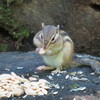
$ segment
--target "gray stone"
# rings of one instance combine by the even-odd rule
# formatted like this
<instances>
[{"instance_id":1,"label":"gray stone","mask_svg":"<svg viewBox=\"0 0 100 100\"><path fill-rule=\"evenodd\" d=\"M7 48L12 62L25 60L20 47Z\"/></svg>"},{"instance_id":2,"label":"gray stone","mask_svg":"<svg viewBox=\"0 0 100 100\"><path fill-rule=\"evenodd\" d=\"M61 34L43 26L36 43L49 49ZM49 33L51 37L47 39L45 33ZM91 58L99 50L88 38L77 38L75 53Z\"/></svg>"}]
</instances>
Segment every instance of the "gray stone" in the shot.
<instances>
[{"instance_id":1,"label":"gray stone","mask_svg":"<svg viewBox=\"0 0 100 100\"><path fill-rule=\"evenodd\" d=\"M100 0L62 0L32 0L28 3L26 2L21 4L20 6L16 5L12 5L13 9L15 10L14 17L16 19L20 22L21 25L28 25L29 28L31 32L33 32L36 34L40 29L41 31L41 23L43 22L46 24L50 24L55 25L60 24L63 28L64 30L68 32L75 43L75 47L76 51L81 52L91 53L91 54L95 53L95 55L99 55L100 47L99 42L100 44L100 10Z\"/></svg>"},{"instance_id":2,"label":"gray stone","mask_svg":"<svg viewBox=\"0 0 100 100\"><path fill-rule=\"evenodd\" d=\"M82 66L84 67L76 67L68 69L67 69L66 73L62 73L58 76L59 75L52 75L52 79L53 80L49 79L48 74L49 76L51 75L51 71L44 71L36 73L35 72L36 67L41 66L39 65L44 65L44 62L40 55L39 55L35 52L29 51L31 52L6 52L0 53L0 74L7 73L15 72L16 74L21 76L22 75L27 78L32 77L30 76L38 75L39 77L40 78L48 80L51 84L54 84L54 86L58 86L58 88L56 87L50 87L52 88L48 91L48 95L42 96L34 96L36 97L30 96L26 96L28 97L22 98L25 96L16 97L12 97L9 99L19 100L60 100L60 97L63 100L74 100L75 97L76 99L77 100L99 100L100 82L100 77L97 75L96 74L92 75L90 74L94 72L93 71L90 67ZM69 75L69 77L73 76L69 73L76 72L80 72L78 71L82 71L84 76L84 77L88 79L88 81L86 80L82 81L76 80L65 79L66 75ZM86 58L90 59L90 60L87 61L91 61L91 59L97 61L100 61L100 58L98 57L94 57L89 55L75 54L75 57L77 58L73 58L81 62L82 58ZM81 91L80 90L75 92L70 90L74 88L78 88L81 87L86 87L86 89ZM75 77L82 78L80 75L76 74L75 73ZM8 99L4 99L7 100L9 100Z\"/></svg>"}]
</instances>

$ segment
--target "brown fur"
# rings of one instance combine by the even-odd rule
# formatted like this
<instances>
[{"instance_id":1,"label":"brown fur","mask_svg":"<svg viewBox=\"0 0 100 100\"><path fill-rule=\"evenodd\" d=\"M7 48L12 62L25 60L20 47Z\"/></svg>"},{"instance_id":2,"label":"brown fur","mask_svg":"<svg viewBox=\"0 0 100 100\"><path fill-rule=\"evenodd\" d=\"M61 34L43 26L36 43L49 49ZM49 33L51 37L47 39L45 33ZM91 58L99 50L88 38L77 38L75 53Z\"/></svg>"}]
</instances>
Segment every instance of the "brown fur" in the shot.
<instances>
[{"instance_id":1,"label":"brown fur","mask_svg":"<svg viewBox=\"0 0 100 100\"><path fill-rule=\"evenodd\" d=\"M66 68L70 67L72 61L73 53L74 49L73 42L66 32L58 29L58 27L53 26L49 25L48 26L44 26L43 29L44 30L39 31L41 32L37 34L39 35L35 35L38 37L34 37L34 39L35 45L36 43L37 47L40 47L41 44L42 48L46 49L47 50L51 50L51 53L47 55L46 54L42 55L44 59L45 63L46 63L51 66L51 70L52 68L56 68L60 70L64 69L68 69ZM57 33L57 37L54 42L51 42L52 36L56 35ZM41 33L43 37L43 42L40 41L40 37L39 36ZM58 33L56 32L59 31ZM35 42L36 41L37 39L37 42Z\"/></svg>"},{"instance_id":2,"label":"brown fur","mask_svg":"<svg viewBox=\"0 0 100 100\"><path fill-rule=\"evenodd\" d=\"M63 69L69 68L72 62L73 54L74 53L74 46L73 46L73 42L71 40L65 41L65 43L64 43L64 48L65 50L64 50L65 53L64 53L64 56L63 56L63 63L62 63ZM69 48L67 49L67 48ZM68 50L69 49L69 50Z\"/></svg>"}]
</instances>

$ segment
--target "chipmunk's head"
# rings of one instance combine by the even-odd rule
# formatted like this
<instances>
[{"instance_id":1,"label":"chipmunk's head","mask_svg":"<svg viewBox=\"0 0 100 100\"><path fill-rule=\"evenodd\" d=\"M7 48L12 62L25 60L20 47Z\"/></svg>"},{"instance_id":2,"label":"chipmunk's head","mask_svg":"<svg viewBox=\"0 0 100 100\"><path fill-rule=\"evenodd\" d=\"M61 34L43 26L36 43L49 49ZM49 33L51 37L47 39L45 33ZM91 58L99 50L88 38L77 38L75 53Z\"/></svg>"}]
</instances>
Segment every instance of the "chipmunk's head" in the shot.
<instances>
[{"instance_id":1,"label":"chipmunk's head","mask_svg":"<svg viewBox=\"0 0 100 100\"><path fill-rule=\"evenodd\" d=\"M46 51L44 52L48 52L49 50L49 53L53 51L54 52L55 52L61 48L61 46L60 46L62 43L62 38L59 34L59 24L57 27L50 25L45 26L43 22L42 25L42 30L37 33L34 38L34 43L38 48L42 48L42 49Z\"/></svg>"}]
</instances>

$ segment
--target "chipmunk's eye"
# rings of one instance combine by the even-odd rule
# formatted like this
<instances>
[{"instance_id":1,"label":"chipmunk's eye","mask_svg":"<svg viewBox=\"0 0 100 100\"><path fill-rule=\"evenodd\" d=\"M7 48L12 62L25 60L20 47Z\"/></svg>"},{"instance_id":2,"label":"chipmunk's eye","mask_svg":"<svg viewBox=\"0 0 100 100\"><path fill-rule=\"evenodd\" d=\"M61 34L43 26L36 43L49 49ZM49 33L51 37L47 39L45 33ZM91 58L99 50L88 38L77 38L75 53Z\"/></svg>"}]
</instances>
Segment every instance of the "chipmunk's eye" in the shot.
<instances>
[{"instance_id":1,"label":"chipmunk's eye","mask_svg":"<svg viewBox=\"0 0 100 100\"><path fill-rule=\"evenodd\" d=\"M53 36L51 40L51 42L54 42L55 40L55 36Z\"/></svg>"},{"instance_id":2,"label":"chipmunk's eye","mask_svg":"<svg viewBox=\"0 0 100 100\"><path fill-rule=\"evenodd\" d=\"M59 35L60 34L57 34L53 36L51 40L52 43L56 41L58 39Z\"/></svg>"},{"instance_id":3,"label":"chipmunk's eye","mask_svg":"<svg viewBox=\"0 0 100 100\"><path fill-rule=\"evenodd\" d=\"M53 37L51 41L54 41L55 39L55 37Z\"/></svg>"},{"instance_id":4,"label":"chipmunk's eye","mask_svg":"<svg viewBox=\"0 0 100 100\"><path fill-rule=\"evenodd\" d=\"M43 35L41 34L39 35L41 40L43 39Z\"/></svg>"}]
</instances>

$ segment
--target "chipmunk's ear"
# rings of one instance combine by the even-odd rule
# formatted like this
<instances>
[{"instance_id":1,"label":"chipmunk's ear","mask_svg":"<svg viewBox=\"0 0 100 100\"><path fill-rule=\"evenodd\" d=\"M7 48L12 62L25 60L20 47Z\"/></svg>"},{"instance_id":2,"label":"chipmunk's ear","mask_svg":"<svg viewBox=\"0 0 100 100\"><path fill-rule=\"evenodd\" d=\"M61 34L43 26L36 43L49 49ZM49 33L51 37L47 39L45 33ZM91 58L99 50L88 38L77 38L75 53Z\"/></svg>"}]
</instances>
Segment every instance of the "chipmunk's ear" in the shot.
<instances>
[{"instance_id":1,"label":"chipmunk's ear","mask_svg":"<svg viewBox=\"0 0 100 100\"><path fill-rule=\"evenodd\" d=\"M46 26L44 25L46 24L42 23L42 29Z\"/></svg>"},{"instance_id":2,"label":"chipmunk's ear","mask_svg":"<svg viewBox=\"0 0 100 100\"><path fill-rule=\"evenodd\" d=\"M59 31L60 25L57 25L56 30L57 28L57 34Z\"/></svg>"},{"instance_id":3,"label":"chipmunk's ear","mask_svg":"<svg viewBox=\"0 0 100 100\"><path fill-rule=\"evenodd\" d=\"M60 26L61 25L57 25L57 29L59 30Z\"/></svg>"}]
</instances>

